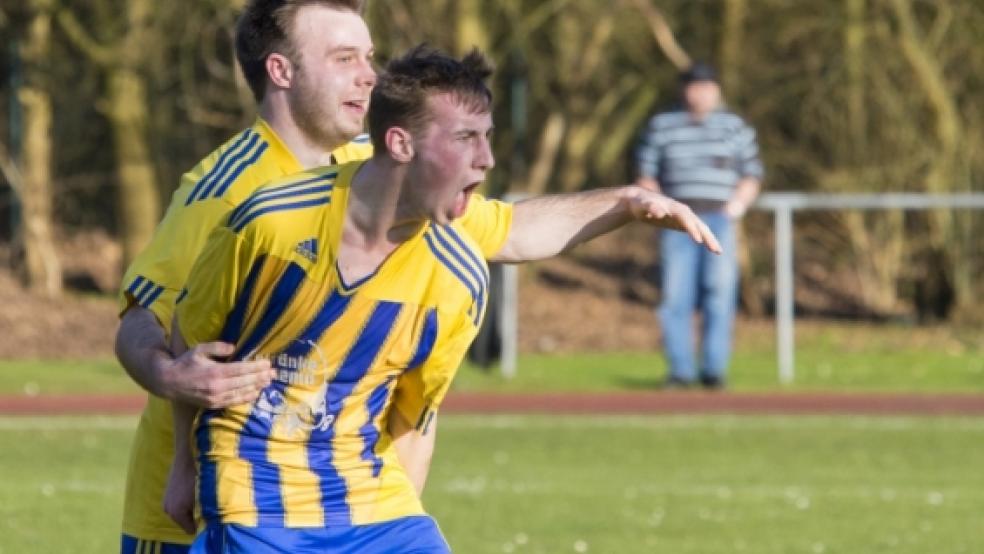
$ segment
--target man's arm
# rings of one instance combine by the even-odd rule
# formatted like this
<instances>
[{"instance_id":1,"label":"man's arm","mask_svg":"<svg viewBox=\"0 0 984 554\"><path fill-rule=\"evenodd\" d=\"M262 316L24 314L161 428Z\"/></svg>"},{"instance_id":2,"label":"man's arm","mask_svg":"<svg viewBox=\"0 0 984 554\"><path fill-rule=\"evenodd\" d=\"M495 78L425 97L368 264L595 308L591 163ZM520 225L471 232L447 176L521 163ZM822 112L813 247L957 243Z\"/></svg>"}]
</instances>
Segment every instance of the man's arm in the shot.
<instances>
[{"instance_id":1,"label":"man's arm","mask_svg":"<svg viewBox=\"0 0 984 554\"><path fill-rule=\"evenodd\" d=\"M197 523L194 516L196 471L191 444L191 436L193 423L198 411L196 407L182 401L172 400L174 428L174 454L163 501L164 511L184 530L191 535L197 532ZM188 351L183 338L175 325L172 340L172 349L180 356L186 355L197 356L194 350Z\"/></svg>"},{"instance_id":2,"label":"man's arm","mask_svg":"<svg viewBox=\"0 0 984 554\"><path fill-rule=\"evenodd\" d=\"M639 176L636 181L635 184L640 187L657 193L662 193L662 190L658 180L655 177Z\"/></svg>"},{"instance_id":3,"label":"man's arm","mask_svg":"<svg viewBox=\"0 0 984 554\"><path fill-rule=\"evenodd\" d=\"M268 385L274 374L269 361L263 360L223 363L214 360L233 354L234 347L228 343L212 342L199 345L193 350L174 357L167 346L165 332L152 311L136 305L129 308L122 317L116 336L115 351L118 359L132 379L149 392L158 396L206 408L219 408L253 401L262 389Z\"/></svg>"},{"instance_id":4,"label":"man's arm","mask_svg":"<svg viewBox=\"0 0 984 554\"><path fill-rule=\"evenodd\" d=\"M422 495L428 474L436 440L436 417L432 418L426 430L422 433L414 428L397 409L392 409L388 418L387 427L390 434L399 459L414 486L418 496Z\"/></svg>"},{"instance_id":5,"label":"man's arm","mask_svg":"<svg viewBox=\"0 0 984 554\"><path fill-rule=\"evenodd\" d=\"M741 218L757 197L760 190L760 180L755 177L745 176L736 184L734 194L725 205L724 210L727 215L735 219Z\"/></svg>"},{"instance_id":6,"label":"man's arm","mask_svg":"<svg viewBox=\"0 0 984 554\"><path fill-rule=\"evenodd\" d=\"M722 250L716 238L706 225L685 205L658 193L636 186L625 186L574 193L543 196L519 202L514 207L512 225L505 245L491 260L498 262L519 262L535 260L553 256L632 221L641 221L660 227L687 232L695 242L703 244L712 252L718 253Z\"/></svg>"}]
</instances>

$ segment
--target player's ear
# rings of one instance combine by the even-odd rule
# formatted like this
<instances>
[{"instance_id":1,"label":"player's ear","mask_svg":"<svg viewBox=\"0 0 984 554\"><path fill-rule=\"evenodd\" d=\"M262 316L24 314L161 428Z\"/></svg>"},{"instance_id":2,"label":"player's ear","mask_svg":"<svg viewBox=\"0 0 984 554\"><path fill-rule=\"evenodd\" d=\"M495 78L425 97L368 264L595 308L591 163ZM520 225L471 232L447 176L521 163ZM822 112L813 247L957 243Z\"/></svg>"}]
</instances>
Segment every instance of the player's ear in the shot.
<instances>
[{"instance_id":1,"label":"player's ear","mask_svg":"<svg viewBox=\"0 0 984 554\"><path fill-rule=\"evenodd\" d=\"M265 66L268 77L276 88L286 89L290 88L293 76L293 66L290 60L282 54L274 52L268 55L265 61Z\"/></svg>"},{"instance_id":2,"label":"player's ear","mask_svg":"<svg viewBox=\"0 0 984 554\"><path fill-rule=\"evenodd\" d=\"M390 156L396 161L400 163L408 163L412 160L414 153L413 138L409 131L401 127L394 126L387 129L385 136L385 143Z\"/></svg>"}]
</instances>

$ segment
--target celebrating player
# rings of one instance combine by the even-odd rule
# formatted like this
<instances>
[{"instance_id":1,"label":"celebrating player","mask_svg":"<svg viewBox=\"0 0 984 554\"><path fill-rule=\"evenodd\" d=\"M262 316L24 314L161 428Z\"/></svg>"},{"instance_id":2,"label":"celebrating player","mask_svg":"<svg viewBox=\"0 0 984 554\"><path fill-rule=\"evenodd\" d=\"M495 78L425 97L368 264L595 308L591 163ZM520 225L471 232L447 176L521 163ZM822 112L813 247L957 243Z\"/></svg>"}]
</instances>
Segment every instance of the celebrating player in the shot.
<instances>
[{"instance_id":1,"label":"celebrating player","mask_svg":"<svg viewBox=\"0 0 984 554\"><path fill-rule=\"evenodd\" d=\"M375 153L370 160L320 168L280 179L258 190L214 230L192 270L177 309L172 338L175 351L218 340L235 344L234 360L267 359L277 374L256 402L201 412L181 401L174 405L176 449L165 509L190 532L197 528L192 511L196 467L191 440L195 441L201 511L207 525L191 549L197 553L317 553L449 552L438 527L420 505L421 475L405 468L399 445L433 440L432 420L485 313L489 280L486 259L513 262L548 257L635 219L682 230L713 251L720 250L714 237L687 207L662 195L633 186L537 198L511 205L482 198L473 192L493 166L491 94L485 83L492 70L477 51L460 60L419 47L391 63L372 93L368 120Z\"/></svg>"}]
</instances>

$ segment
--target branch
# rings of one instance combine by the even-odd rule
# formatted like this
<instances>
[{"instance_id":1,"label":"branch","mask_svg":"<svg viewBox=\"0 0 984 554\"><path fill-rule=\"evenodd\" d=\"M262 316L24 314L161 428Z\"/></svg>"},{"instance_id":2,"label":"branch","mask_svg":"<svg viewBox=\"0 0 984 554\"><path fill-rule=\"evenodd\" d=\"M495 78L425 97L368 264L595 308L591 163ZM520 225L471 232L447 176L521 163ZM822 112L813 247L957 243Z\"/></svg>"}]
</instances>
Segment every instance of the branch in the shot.
<instances>
[{"instance_id":1,"label":"branch","mask_svg":"<svg viewBox=\"0 0 984 554\"><path fill-rule=\"evenodd\" d=\"M692 63L690 56L684 51L677 41L663 14L647 0L622 0L623 3L627 3L633 6L644 16L659 47L675 67L681 71L687 69Z\"/></svg>"},{"instance_id":2,"label":"branch","mask_svg":"<svg viewBox=\"0 0 984 554\"><path fill-rule=\"evenodd\" d=\"M110 66L114 62L112 49L100 44L91 37L84 29L73 13L68 10L64 9L58 12L57 19L62 29L66 34L74 46L80 50L88 57L90 61L99 66L104 67Z\"/></svg>"},{"instance_id":3,"label":"branch","mask_svg":"<svg viewBox=\"0 0 984 554\"><path fill-rule=\"evenodd\" d=\"M15 162L9 155L4 144L0 142L0 170L10 187L19 198L22 198L22 182L23 178Z\"/></svg>"}]
</instances>

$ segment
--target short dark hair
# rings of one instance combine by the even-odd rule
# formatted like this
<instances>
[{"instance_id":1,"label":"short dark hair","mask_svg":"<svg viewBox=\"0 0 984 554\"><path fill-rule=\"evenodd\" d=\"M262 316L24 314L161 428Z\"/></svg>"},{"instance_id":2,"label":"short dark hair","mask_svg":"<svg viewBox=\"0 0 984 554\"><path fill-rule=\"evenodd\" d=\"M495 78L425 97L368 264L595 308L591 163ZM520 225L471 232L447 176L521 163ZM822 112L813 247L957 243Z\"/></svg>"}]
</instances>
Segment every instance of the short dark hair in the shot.
<instances>
[{"instance_id":1,"label":"short dark hair","mask_svg":"<svg viewBox=\"0 0 984 554\"><path fill-rule=\"evenodd\" d=\"M476 112L491 112L492 93L486 81L494 71L492 65L478 49L474 49L459 60L425 44L420 44L403 56L390 61L378 79L371 96L368 115L368 123L374 150L381 153L386 151L385 134L388 129L394 127L404 127L413 133L422 131L430 119L427 103L429 96L436 93L448 93L458 102Z\"/></svg>"},{"instance_id":2,"label":"short dark hair","mask_svg":"<svg viewBox=\"0 0 984 554\"><path fill-rule=\"evenodd\" d=\"M695 82L710 82L719 83L718 73L710 64L698 61L691 64L690 66L680 73L679 79L682 86L685 86Z\"/></svg>"},{"instance_id":3,"label":"short dark hair","mask_svg":"<svg viewBox=\"0 0 984 554\"><path fill-rule=\"evenodd\" d=\"M262 101L266 91L266 59L272 53L279 51L293 61L296 61L296 45L291 42L292 27L297 11L303 7L310 5L320 5L339 10L346 10L361 14L363 6L363 0L250 0L237 22L235 36L235 53L246 80L257 102Z\"/></svg>"}]
</instances>

